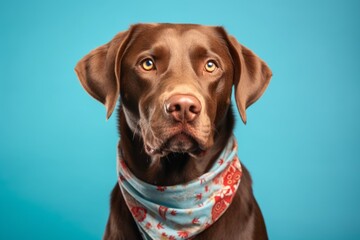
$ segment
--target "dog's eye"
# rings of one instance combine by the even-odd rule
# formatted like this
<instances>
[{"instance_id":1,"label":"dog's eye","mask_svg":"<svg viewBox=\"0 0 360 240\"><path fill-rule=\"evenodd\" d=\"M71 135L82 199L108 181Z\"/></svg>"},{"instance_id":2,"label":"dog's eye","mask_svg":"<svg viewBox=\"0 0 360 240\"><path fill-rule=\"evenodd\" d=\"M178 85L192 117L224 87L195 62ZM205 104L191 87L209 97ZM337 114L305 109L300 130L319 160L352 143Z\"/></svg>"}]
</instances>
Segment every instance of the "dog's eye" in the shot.
<instances>
[{"instance_id":1,"label":"dog's eye","mask_svg":"<svg viewBox=\"0 0 360 240\"><path fill-rule=\"evenodd\" d=\"M217 66L214 61L211 60L209 61L205 64L205 70L210 73L214 72L217 67Z\"/></svg>"},{"instance_id":2,"label":"dog's eye","mask_svg":"<svg viewBox=\"0 0 360 240\"><path fill-rule=\"evenodd\" d=\"M149 71L154 69L155 67L153 60L149 59L146 59L142 61L141 65L144 70Z\"/></svg>"}]
</instances>

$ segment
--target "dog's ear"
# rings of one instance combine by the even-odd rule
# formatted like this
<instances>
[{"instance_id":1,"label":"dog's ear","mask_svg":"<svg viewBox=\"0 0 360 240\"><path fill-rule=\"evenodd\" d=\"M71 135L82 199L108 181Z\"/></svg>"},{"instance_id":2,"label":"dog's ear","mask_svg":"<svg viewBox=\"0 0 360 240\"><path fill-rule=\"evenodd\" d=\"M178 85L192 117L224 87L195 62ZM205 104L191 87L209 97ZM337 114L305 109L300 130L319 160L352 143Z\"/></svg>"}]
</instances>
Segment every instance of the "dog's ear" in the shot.
<instances>
[{"instance_id":1,"label":"dog's ear","mask_svg":"<svg viewBox=\"0 0 360 240\"><path fill-rule=\"evenodd\" d=\"M228 35L229 48L234 64L234 76L235 96L237 107L243 122L245 125L247 120L246 113L246 108L248 107L258 99L259 99L269 84L272 73L270 69L264 61L263 61L255 54L250 50L242 45L233 37Z\"/></svg>"},{"instance_id":2,"label":"dog's ear","mask_svg":"<svg viewBox=\"0 0 360 240\"><path fill-rule=\"evenodd\" d=\"M120 67L122 56L129 40L131 30L121 32L114 37L110 42L93 50L79 61L76 66L75 70L80 81L85 90L93 97L105 105L107 113L107 119L110 117L116 105L117 100L119 96L120 86Z\"/></svg>"}]
</instances>

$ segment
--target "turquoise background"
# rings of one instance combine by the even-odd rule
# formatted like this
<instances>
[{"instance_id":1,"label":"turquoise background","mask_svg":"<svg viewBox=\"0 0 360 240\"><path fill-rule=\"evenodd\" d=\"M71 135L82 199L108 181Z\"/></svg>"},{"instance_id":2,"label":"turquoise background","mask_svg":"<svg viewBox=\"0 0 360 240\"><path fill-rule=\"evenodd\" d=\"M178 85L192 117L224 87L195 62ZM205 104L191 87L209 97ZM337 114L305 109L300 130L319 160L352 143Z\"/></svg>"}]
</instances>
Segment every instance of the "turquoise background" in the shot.
<instances>
[{"instance_id":1,"label":"turquoise background","mask_svg":"<svg viewBox=\"0 0 360 240\"><path fill-rule=\"evenodd\" d=\"M118 136L116 129L116 116L106 122L104 107L89 96L80 86L73 69L78 60L94 48L109 41L117 32L127 29L130 24L141 22L178 22L222 25L241 42L255 52L268 63L274 74L268 89L260 100L247 110L249 124L245 126L238 120L235 134L239 141L239 156L252 173L255 193L264 214L270 239L360 239L360 145L360 73L360 1L277 1L132 1L45 1L1 1L0 6L0 184L0 239L101 239L107 218L109 194L116 181L115 161Z\"/></svg>"}]
</instances>

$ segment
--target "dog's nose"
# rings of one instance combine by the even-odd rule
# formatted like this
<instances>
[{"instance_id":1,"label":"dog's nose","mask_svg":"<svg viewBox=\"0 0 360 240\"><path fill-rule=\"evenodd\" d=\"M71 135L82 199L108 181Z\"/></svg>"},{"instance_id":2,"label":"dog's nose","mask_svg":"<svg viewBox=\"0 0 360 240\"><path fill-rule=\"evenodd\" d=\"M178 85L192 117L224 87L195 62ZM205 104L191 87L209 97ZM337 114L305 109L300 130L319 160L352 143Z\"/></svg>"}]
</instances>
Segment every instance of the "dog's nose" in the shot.
<instances>
[{"instance_id":1,"label":"dog's nose","mask_svg":"<svg viewBox=\"0 0 360 240\"><path fill-rule=\"evenodd\" d=\"M171 96L165 103L165 109L166 113L172 116L174 120L181 122L191 122L195 120L197 118L201 111L202 106L201 105L200 101L195 97L191 95L179 94L178 94Z\"/></svg>"}]
</instances>

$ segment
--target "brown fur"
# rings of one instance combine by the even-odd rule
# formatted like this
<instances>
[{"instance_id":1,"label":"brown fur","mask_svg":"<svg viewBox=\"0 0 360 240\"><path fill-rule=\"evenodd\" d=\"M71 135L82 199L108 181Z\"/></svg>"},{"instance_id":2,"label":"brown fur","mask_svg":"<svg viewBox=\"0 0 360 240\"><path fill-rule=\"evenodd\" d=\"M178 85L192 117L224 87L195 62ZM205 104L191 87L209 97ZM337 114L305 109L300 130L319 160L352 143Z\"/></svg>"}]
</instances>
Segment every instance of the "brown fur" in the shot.
<instances>
[{"instance_id":1,"label":"brown fur","mask_svg":"<svg viewBox=\"0 0 360 240\"><path fill-rule=\"evenodd\" d=\"M119 96L121 100L118 114L119 130L121 137L118 147L122 152L129 169L140 179L153 185L174 185L192 180L207 172L224 147L232 133L234 124L234 118L231 108L231 92L234 85L237 106L243 122L246 122L246 108L256 101L266 89L271 77L271 71L264 62L251 51L240 44L222 28L185 24L136 24L127 31L119 33L113 40L89 53L78 64L75 69L82 84L89 94L104 104L107 110L107 118L113 111ZM243 176L238 190L231 205L221 218L209 228L193 239L267 239L265 224L260 210L252 192L251 178L247 170L243 165ZM112 191L110 215L103 239L141 239L136 225L126 205L117 183ZM186 112L176 116L164 110L165 103L170 99L180 106L184 107L171 96L183 96L193 105L192 98L200 107L201 111L191 112L191 120L181 118ZM143 60L149 58L155 63L155 68L146 72L142 67ZM214 72L205 71L204 66L209 60L215 61L217 67ZM191 107L185 111L193 111Z\"/></svg>"}]
</instances>

